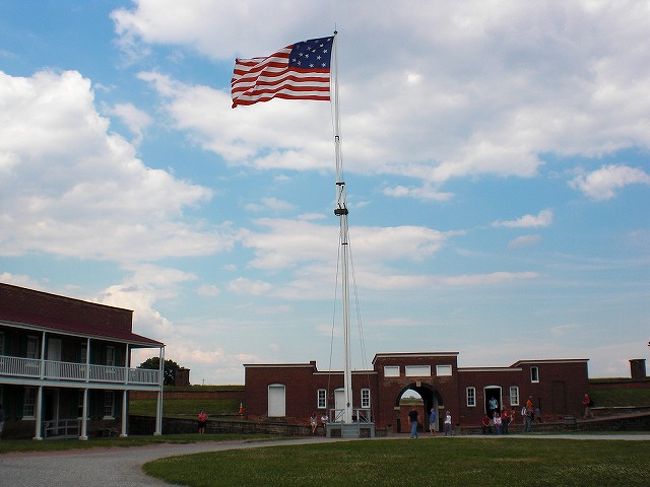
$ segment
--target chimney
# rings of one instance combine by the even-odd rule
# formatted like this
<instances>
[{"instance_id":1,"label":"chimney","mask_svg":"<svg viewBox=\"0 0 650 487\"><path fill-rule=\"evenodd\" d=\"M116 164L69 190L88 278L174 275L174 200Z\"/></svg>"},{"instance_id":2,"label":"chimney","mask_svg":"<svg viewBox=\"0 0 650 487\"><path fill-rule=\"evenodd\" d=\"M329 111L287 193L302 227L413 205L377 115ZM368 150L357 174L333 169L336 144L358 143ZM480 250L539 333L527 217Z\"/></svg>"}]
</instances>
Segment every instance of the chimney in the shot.
<instances>
[{"instance_id":1,"label":"chimney","mask_svg":"<svg viewBox=\"0 0 650 487\"><path fill-rule=\"evenodd\" d=\"M631 376L632 380L641 380L646 378L646 366L645 359L632 359L628 361L630 362L630 366Z\"/></svg>"}]
</instances>

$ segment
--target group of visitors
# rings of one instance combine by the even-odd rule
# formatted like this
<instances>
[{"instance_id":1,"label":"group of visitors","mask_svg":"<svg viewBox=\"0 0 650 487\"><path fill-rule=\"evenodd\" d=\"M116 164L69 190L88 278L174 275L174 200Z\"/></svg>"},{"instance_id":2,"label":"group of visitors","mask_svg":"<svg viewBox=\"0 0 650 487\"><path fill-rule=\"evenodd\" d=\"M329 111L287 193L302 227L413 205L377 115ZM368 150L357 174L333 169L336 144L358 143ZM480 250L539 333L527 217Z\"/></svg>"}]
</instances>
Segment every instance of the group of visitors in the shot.
<instances>
[{"instance_id":1,"label":"group of visitors","mask_svg":"<svg viewBox=\"0 0 650 487\"><path fill-rule=\"evenodd\" d=\"M419 414L416 408L408 413L410 424L410 438L418 438L418 433L417 429L419 424L418 418ZM432 436L435 436L437 430L438 420L438 416L436 408L432 407L429 414L429 428ZM447 409L444 419L444 435L449 436L453 435L452 418L450 411Z\"/></svg>"},{"instance_id":2,"label":"group of visitors","mask_svg":"<svg viewBox=\"0 0 650 487\"><path fill-rule=\"evenodd\" d=\"M517 412L513 407L509 410L506 408L500 410L496 398L492 397L488 402L488 410L481 420L481 425L483 434L508 434L510 425L516 422ZM534 421L542 422L541 411L539 407L535 407L531 395L519 412L524 426L524 432L528 432L532 431Z\"/></svg>"},{"instance_id":3,"label":"group of visitors","mask_svg":"<svg viewBox=\"0 0 650 487\"><path fill-rule=\"evenodd\" d=\"M493 410L491 415L487 414L481 419L482 430L483 434L508 434L510 424L514 421L515 409L509 410L505 407L501 412L497 409Z\"/></svg>"}]
</instances>

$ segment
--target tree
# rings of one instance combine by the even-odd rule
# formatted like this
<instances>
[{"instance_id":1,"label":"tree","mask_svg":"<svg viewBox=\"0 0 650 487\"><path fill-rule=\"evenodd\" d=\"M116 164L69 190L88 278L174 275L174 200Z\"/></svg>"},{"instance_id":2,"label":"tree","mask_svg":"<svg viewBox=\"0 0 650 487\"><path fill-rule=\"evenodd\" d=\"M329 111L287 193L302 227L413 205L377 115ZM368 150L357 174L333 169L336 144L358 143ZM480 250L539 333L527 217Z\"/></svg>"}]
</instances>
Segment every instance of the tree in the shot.
<instances>
[{"instance_id":1,"label":"tree","mask_svg":"<svg viewBox=\"0 0 650 487\"><path fill-rule=\"evenodd\" d=\"M180 367L177 363L170 359L164 360L164 385L175 385L176 376L176 372ZM160 361L159 357L151 357L140 364L140 368L150 369L154 369L158 370L159 368Z\"/></svg>"}]
</instances>

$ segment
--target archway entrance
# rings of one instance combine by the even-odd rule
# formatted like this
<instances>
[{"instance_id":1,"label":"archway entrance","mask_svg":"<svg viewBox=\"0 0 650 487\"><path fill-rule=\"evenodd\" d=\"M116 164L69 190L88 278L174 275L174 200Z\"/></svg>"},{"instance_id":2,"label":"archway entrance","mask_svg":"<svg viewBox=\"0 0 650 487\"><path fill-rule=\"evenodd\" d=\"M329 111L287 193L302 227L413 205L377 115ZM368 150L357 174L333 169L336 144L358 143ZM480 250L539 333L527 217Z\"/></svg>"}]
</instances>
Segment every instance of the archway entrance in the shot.
<instances>
[{"instance_id":1,"label":"archway entrance","mask_svg":"<svg viewBox=\"0 0 650 487\"><path fill-rule=\"evenodd\" d=\"M409 432L410 425L408 418L408 412L415 408L418 412L419 431L429 431L429 413L433 407L437 413L437 421L434 425L435 431L441 431L441 412L444 408L444 403L440 394L432 385L423 383L418 381L407 385L398 393L395 401L394 408L395 415L394 422L396 426L395 431L404 433Z\"/></svg>"}]
</instances>

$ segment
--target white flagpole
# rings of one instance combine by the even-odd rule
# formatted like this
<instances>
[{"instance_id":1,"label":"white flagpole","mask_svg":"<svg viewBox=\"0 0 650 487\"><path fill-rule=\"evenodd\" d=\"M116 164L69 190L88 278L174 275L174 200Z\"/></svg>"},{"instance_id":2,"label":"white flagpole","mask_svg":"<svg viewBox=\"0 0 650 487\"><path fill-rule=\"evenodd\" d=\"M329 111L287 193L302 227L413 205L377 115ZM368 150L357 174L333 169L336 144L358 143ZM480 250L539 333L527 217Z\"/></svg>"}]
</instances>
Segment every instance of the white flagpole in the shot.
<instances>
[{"instance_id":1,"label":"white flagpole","mask_svg":"<svg viewBox=\"0 0 650 487\"><path fill-rule=\"evenodd\" d=\"M352 423L352 414L353 402L351 368L349 308L349 259L348 236L348 210L346 206L346 196L345 183L343 179L343 172L341 152L341 143L339 121L339 103L338 70L336 40L336 30L334 36L332 57L333 57L334 75L333 79L334 89L333 101L334 105L334 134L336 169L336 207L333 213L340 218L340 238L342 266L342 295L345 357L344 372L345 407L343 417L343 423Z\"/></svg>"}]
</instances>

